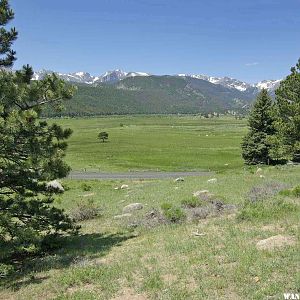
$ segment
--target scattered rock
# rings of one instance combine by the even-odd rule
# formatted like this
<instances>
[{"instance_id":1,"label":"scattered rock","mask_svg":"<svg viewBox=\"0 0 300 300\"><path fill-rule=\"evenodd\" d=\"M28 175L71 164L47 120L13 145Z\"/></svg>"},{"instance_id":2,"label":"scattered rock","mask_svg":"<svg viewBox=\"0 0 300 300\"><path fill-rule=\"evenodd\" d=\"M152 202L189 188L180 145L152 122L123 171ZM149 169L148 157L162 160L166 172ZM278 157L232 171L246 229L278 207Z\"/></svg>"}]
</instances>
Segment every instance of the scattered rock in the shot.
<instances>
[{"instance_id":1,"label":"scattered rock","mask_svg":"<svg viewBox=\"0 0 300 300\"><path fill-rule=\"evenodd\" d=\"M140 210L143 209L143 204L139 203L133 203L131 204L130 204L124 207L123 209L123 213L129 213L136 210Z\"/></svg>"},{"instance_id":2,"label":"scattered rock","mask_svg":"<svg viewBox=\"0 0 300 300\"><path fill-rule=\"evenodd\" d=\"M84 194L83 197L90 197L95 195L95 193L87 193L89 194Z\"/></svg>"},{"instance_id":3,"label":"scattered rock","mask_svg":"<svg viewBox=\"0 0 300 300\"><path fill-rule=\"evenodd\" d=\"M176 182L183 182L184 180L184 178L180 177L178 178L177 178L173 181Z\"/></svg>"},{"instance_id":4,"label":"scattered rock","mask_svg":"<svg viewBox=\"0 0 300 300\"><path fill-rule=\"evenodd\" d=\"M193 193L194 198L195 197L199 197L204 194L209 194L209 191L207 190L199 190L201 191L197 191Z\"/></svg>"},{"instance_id":5,"label":"scattered rock","mask_svg":"<svg viewBox=\"0 0 300 300\"><path fill-rule=\"evenodd\" d=\"M211 179L210 179L206 182L211 183L217 183L217 178L213 178Z\"/></svg>"},{"instance_id":6,"label":"scattered rock","mask_svg":"<svg viewBox=\"0 0 300 300\"><path fill-rule=\"evenodd\" d=\"M223 204L222 208L225 212L230 213L235 213L238 209L237 205L231 204Z\"/></svg>"},{"instance_id":7,"label":"scattered rock","mask_svg":"<svg viewBox=\"0 0 300 300\"><path fill-rule=\"evenodd\" d=\"M152 209L151 211L147 212L144 218L141 222L141 225L143 225L150 228L165 224L169 223L168 222L164 215L158 210L156 209Z\"/></svg>"},{"instance_id":8,"label":"scattered rock","mask_svg":"<svg viewBox=\"0 0 300 300\"><path fill-rule=\"evenodd\" d=\"M276 235L266 239L261 240L256 244L256 248L259 250L273 250L277 248L283 248L287 246L292 246L296 244L296 240L295 237L289 236L280 235Z\"/></svg>"},{"instance_id":9,"label":"scattered rock","mask_svg":"<svg viewBox=\"0 0 300 300\"><path fill-rule=\"evenodd\" d=\"M128 189L130 187L128 185L124 184L119 188L124 189Z\"/></svg>"},{"instance_id":10,"label":"scattered rock","mask_svg":"<svg viewBox=\"0 0 300 300\"><path fill-rule=\"evenodd\" d=\"M51 191L62 192L60 193L64 192L64 189L60 182L58 180L54 180L49 182L46 184L47 189Z\"/></svg>"},{"instance_id":11,"label":"scattered rock","mask_svg":"<svg viewBox=\"0 0 300 300\"><path fill-rule=\"evenodd\" d=\"M196 232L192 232L192 234L199 237L200 236L204 236L207 234L205 233L199 233L199 232L198 228Z\"/></svg>"},{"instance_id":12,"label":"scattered rock","mask_svg":"<svg viewBox=\"0 0 300 300\"><path fill-rule=\"evenodd\" d=\"M123 214L114 216L114 219L122 219L127 218L132 216L133 215L129 213L125 213Z\"/></svg>"}]
</instances>

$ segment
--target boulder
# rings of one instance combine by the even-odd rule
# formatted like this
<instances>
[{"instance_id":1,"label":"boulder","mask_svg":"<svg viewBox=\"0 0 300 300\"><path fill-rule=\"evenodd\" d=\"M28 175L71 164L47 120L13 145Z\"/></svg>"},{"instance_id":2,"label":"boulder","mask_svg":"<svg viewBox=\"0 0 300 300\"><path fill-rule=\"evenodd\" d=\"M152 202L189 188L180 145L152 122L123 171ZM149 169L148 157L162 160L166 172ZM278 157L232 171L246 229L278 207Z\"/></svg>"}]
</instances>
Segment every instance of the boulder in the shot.
<instances>
[{"instance_id":1,"label":"boulder","mask_svg":"<svg viewBox=\"0 0 300 300\"><path fill-rule=\"evenodd\" d=\"M173 181L176 182L183 182L184 180L184 178L180 177L178 178L177 178Z\"/></svg>"},{"instance_id":2,"label":"boulder","mask_svg":"<svg viewBox=\"0 0 300 300\"><path fill-rule=\"evenodd\" d=\"M129 213L125 213L123 214L114 216L114 219L122 219L127 218L132 216L133 215Z\"/></svg>"},{"instance_id":3,"label":"boulder","mask_svg":"<svg viewBox=\"0 0 300 300\"><path fill-rule=\"evenodd\" d=\"M262 168L257 168L256 172L257 174L262 173L263 169L262 171Z\"/></svg>"},{"instance_id":4,"label":"boulder","mask_svg":"<svg viewBox=\"0 0 300 300\"><path fill-rule=\"evenodd\" d=\"M47 190L51 191L60 192L64 192L64 189L61 183L57 180L53 180L53 181L48 182L46 185Z\"/></svg>"},{"instance_id":5,"label":"boulder","mask_svg":"<svg viewBox=\"0 0 300 300\"><path fill-rule=\"evenodd\" d=\"M211 179L210 179L206 182L211 183L217 183L217 178L213 178Z\"/></svg>"},{"instance_id":6,"label":"boulder","mask_svg":"<svg viewBox=\"0 0 300 300\"><path fill-rule=\"evenodd\" d=\"M124 207L123 209L123 213L129 213L136 210L140 210L143 209L143 204L139 203L133 203L131 204L130 204Z\"/></svg>"},{"instance_id":7,"label":"boulder","mask_svg":"<svg viewBox=\"0 0 300 300\"><path fill-rule=\"evenodd\" d=\"M207 190L199 190L201 191L197 191L193 193L194 198L195 197L199 197L204 194L209 194L209 191Z\"/></svg>"},{"instance_id":8,"label":"boulder","mask_svg":"<svg viewBox=\"0 0 300 300\"><path fill-rule=\"evenodd\" d=\"M296 240L295 237L289 236L279 235L275 235L277 236L273 236L266 239L260 240L261 241L257 242L256 247L258 250L273 250L277 248L283 248L287 246L292 246L296 244Z\"/></svg>"}]
</instances>

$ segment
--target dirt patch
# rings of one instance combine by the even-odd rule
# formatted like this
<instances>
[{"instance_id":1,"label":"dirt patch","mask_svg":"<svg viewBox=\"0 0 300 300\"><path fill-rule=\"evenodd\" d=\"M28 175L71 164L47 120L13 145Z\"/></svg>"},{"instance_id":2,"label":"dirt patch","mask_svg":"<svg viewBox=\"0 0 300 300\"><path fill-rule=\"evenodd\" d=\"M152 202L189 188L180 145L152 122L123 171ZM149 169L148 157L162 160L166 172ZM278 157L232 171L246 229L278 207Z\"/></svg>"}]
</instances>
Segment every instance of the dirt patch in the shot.
<instances>
[{"instance_id":1,"label":"dirt patch","mask_svg":"<svg viewBox=\"0 0 300 300\"><path fill-rule=\"evenodd\" d=\"M96 286L92 284L86 284L83 286L72 286L68 288L67 288L66 292L70 295L72 295L77 292L80 291L92 291L96 290ZM98 287L97 290L99 291Z\"/></svg>"},{"instance_id":2,"label":"dirt patch","mask_svg":"<svg viewBox=\"0 0 300 300\"><path fill-rule=\"evenodd\" d=\"M175 282L176 280L177 282L177 276L173 274L165 274L161 276L163 277L162 278L164 282L164 283L169 284L171 284Z\"/></svg>"},{"instance_id":3,"label":"dirt patch","mask_svg":"<svg viewBox=\"0 0 300 300\"><path fill-rule=\"evenodd\" d=\"M296 238L291 236L277 235L266 239L260 240L261 241L257 242L256 247L258 250L271 250L283 248L289 246L294 246L296 243Z\"/></svg>"},{"instance_id":4,"label":"dirt patch","mask_svg":"<svg viewBox=\"0 0 300 300\"><path fill-rule=\"evenodd\" d=\"M132 288L125 288L112 300L147 300L148 298L143 294L139 294L135 292Z\"/></svg>"},{"instance_id":5,"label":"dirt patch","mask_svg":"<svg viewBox=\"0 0 300 300\"><path fill-rule=\"evenodd\" d=\"M186 287L189 291L193 291L197 289L198 287L198 286L195 279L192 277L190 279L189 277L187 284L186 282Z\"/></svg>"}]
</instances>

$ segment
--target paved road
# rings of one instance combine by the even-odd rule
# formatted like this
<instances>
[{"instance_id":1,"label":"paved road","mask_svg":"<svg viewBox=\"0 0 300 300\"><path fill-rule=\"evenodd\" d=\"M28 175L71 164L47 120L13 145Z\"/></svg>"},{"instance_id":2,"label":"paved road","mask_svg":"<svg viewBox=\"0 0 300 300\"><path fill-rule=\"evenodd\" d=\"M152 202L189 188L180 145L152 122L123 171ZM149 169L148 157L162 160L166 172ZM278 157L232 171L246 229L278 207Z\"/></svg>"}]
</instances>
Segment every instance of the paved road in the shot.
<instances>
[{"instance_id":1,"label":"paved road","mask_svg":"<svg viewBox=\"0 0 300 300\"><path fill-rule=\"evenodd\" d=\"M88 172L81 172L75 171L71 172L68 178L73 179L96 179L100 180L125 179L153 179L176 178L181 177L198 176L208 176L214 174L211 172L202 171L200 172L156 172L152 171L138 172L116 173Z\"/></svg>"}]
</instances>

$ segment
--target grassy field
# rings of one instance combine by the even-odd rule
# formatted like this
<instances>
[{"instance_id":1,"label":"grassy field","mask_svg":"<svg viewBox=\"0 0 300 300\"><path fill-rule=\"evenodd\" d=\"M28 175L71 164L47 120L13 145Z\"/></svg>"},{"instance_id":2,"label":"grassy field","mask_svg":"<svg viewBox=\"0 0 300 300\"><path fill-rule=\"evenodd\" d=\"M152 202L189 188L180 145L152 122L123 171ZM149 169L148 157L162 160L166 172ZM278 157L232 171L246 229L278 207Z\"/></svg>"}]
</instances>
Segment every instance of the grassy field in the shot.
<instances>
[{"instance_id":1,"label":"grassy field","mask_svg":"<svg viewBox=\"0 0 300 300\"><path fill-rule=\"evenodd\" d=\"M150 169L173 170L184 169L184 161L192 161L187 169L217 169L215 184L207 181L212 177L190 177L181 182L170 180L84 181L64 180L63 184L67 190L64 194L56 198L55 205L63 208L69 213L82 212L84 207L92 207L101 211L99 216L80 222L82 229L79 236L64 238L62 249L51 252L44 256L26 259L15 276L2 281L0 288L0 299L134 299L242 299L284 299L283 293L300 293L299 267L300 257L300 197L286 192L278 192L300 185L300 166L268 167L257 173L255 168L242 168L238 146L245 129L245 123L230 119L206 120L190 117L114 117L82 120L62 120L58 122L74 128L75 132L72 139L68 159L74 168L81 168L90 161L90 168L98 167L104 170ZM130 226L144 220L148 212L154 209L160 210L162 204L167 203L180 209L183 201L193 199L193 193L200 190L207 190L225 204L236 205L237 210L193 220L183 220L180 224L161 225L157 224L151 228L142 225ZM259 250L256 242L277 235L289 238L293 241L274 249ZM138 202L144 204L142 209L125 218L115 219L126 205ZM95 139L99 129L106 129L111 135L111 142L104 145L90 139ZM163 146L170 152L158 152L158 148L152 147L148 156L146 146L151 144L148 138L157 146ZM114 153L114 159L102 161L105 154L102 145ZM196 160L198 145L204 156L204 149L209 149L207 155ZM126 152L124 143L135 155L131 156ZM114 189L126 183L129 189ZM166 137L175 143L168 147ZM229 157L224 158L221 153L232 153ZM100 161L93 164L93 157L98 157ZM128 138L132 134L132 140L123 139L124 135ZM116 149L113 144L122 141ZM118 163L118 159L124 159L124 164ZM144 149L140 155L136 148ZM175 161L172 166L167 165L171 161ZM76 143L78 149L80 154L76 154ZM230 163L227 170L224 163ZM89 155L84 154L90 149ZM192 145L187 144L188 139Z\"/></svg>"},{"instance_id":2,"label":"grassy field","mask_svg":"<svg viewBox=\"0 0 300 300\"><path fill-rule=\"evenodd\" d=\"M119 117L110 117L83 119L72 119L54 120L59 124L73 129L74 133L69 142L68 154L66 160L72 166L73 170L85 170L115 171L144 170L179 171L198 170L221 170L227 168L234 168L242 166L240 151L241 138L246 132L246 120L238 121L233 118L200 119L200 117L184 116L180 117L174 116L121 116ZM98 140L97 136L100 131L107 131L109 135L109 142L103 143Z\"/></svg>"}]
</instances>

